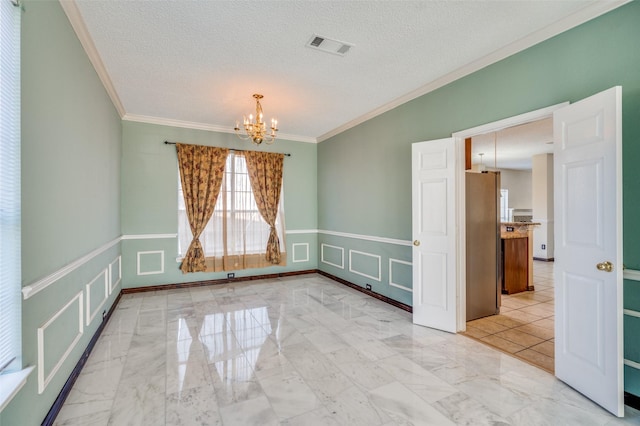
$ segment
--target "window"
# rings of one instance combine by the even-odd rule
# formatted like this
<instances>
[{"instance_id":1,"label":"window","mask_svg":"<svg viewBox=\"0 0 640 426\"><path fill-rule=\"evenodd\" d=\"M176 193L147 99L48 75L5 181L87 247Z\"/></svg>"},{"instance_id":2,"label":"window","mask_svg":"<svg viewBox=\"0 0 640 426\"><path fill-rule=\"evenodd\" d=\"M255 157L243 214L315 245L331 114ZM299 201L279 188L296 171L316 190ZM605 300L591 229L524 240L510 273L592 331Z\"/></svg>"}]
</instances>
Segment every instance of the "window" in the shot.
<instances>
[{"instance_id":1,"label":"window","mask_svg":"<svg viewBox=\"0 0 640 426\"><path fill-rule=\"evenodd\" d=\"M508 194L508 189L500 189L500 218L501 222L507 222L512 221L512 214L509 213L513 210L509 209Z\"/></svg>"},{"instance_id":2,"label":"window","mask_svg":"<svg viewBox=\"0 0 640 426\"><path fill-rule=\"evenodd\" d=\"M0 0L0 138L1 142L0 153L0 242L1 246L0 267L0 371L4 373L18 370L22 367L20 358L21 352L21 236L20 171L20 8L15 6L10 0Z\"/></svg>"},{"instance_id":3,"label":"window","mask_svg":"<svg viewBox=\"0 0 640 426\"><path fill-rule=\"evenodd\" d=\"M273 266L263 260L270 231L269 227L259 211L252 192L244 156L240 153L231 151L227 158L224 177L213 215L200 238L207 260L207 270L216 271L242 269L258 267ZM178 218L179 222L178 235L180 257L184 256L193 238L187 217L179 174L178 175ZM276 227L280 241L281 252L285 250L284 235L283 199L281 194Z\"/></svg>"}]
</instances>

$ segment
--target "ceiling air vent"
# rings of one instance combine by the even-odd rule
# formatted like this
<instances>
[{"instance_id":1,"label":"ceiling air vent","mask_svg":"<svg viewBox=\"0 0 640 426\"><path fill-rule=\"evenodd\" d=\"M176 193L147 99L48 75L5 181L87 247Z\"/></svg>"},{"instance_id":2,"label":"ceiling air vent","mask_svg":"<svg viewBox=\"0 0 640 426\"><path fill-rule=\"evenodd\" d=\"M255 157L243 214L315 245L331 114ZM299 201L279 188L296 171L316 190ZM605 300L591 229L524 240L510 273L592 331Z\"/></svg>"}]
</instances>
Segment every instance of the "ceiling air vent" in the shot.
<instances>
[{"instance_id":1,"label":"ceiling air vent","mask_svg":"<svg viewBox=\"0 0 640 426\"><path fill-rule=\"evenodd\" d=\"M352 46L344 44L338 49L337 53L343 55L348 52L351 47Z\"/></svg>"},{"instance_id":2,"label":"ceiling air vent","mask_svg":"<svg viewBox=\"0 0 640 426\"><path fill-rule=\"evenodd\" d=\"M311 48L325 52L337 55L344 56L353 46L353 44L340 41L317 35L313 35L310 39L306 45Z\"/></svg>"},{"instance_id":3,"label":"ceiling air vent","mask_svg":"<svg viewBox=\"0 0 640 426\"><path fill-rule=\"evenodd\" d=\"M319 47L321 44L325 39L321 37L315 36L314 36L310 43L311 46L314 47Z\"/></svg>"}]
</instances>

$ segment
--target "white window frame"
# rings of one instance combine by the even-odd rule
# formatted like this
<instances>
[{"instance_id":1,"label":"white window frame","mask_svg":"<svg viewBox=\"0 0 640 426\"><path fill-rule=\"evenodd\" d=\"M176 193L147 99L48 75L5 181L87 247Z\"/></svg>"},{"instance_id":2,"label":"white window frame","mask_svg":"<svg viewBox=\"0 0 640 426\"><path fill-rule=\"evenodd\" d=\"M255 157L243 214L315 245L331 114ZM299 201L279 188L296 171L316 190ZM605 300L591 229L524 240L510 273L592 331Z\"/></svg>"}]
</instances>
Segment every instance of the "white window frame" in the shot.
<instances>
[{"instance_id":1,"label":"white window frame","mask_svg":"<svg viewBox=\"0 0 640 426\"><path fill-rule=\"evenodd\" d=\"M6 371L11 372L20 368L21 324L21 254L20 149L20 10L9 0L2 0L0 7L0 79L0 137L3 141L0 153L0 231L2 249L2 256L0 260L0 324L4 325L0 332L0 372Z\"/></svg>"},{"instance_id":2,"label":"white window frame","mask_svg":"<svg viewBox=\"0 0 640 426\"><path fill-rule=\"evenodd\" d=\"M0 413L24 385L34 366L22 368L21 273L21 237L20 220L21 214L20 191L20 34L21 4L10 0L0 0L0 82L0 138L2 142L0 153L0 236L2 247L2 256L0 260L0 323L3 327L0 331L0 407Z\"/></svg>"}]
</instances>

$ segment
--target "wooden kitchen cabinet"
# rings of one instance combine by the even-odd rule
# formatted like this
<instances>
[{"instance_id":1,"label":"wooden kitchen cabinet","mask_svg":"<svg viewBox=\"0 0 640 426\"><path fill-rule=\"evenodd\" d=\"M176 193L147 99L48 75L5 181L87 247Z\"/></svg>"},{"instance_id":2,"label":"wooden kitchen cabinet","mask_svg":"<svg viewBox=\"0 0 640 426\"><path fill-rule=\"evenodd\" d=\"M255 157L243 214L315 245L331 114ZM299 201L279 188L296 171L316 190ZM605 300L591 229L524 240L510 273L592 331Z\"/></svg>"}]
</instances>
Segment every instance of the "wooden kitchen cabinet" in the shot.
<instances>
[{"instance_id":1,"label":"wooden kitchen cabinet","mask_svg":"<svg viewBox=\"0 0 640 426\"><path fill-rule=\"evenodd\" d=\"M529 247L527 236L519 238L512 238L502 239L502 263L503 267L502 290L502 294L512 294L528 290L529 262Z\"/></svg>"}]
</instances>

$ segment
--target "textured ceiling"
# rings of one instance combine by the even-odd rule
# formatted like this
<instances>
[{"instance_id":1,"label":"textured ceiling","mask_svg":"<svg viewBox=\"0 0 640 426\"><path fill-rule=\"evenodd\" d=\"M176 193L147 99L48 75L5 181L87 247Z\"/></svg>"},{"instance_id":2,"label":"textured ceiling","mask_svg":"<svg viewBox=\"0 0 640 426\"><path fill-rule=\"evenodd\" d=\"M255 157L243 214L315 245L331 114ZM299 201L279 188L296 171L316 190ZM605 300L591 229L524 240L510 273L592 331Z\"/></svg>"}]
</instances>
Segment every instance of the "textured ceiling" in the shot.
<instances>
[{"instance_id":1,"label":"textured ceiling","mask_svg":"<svg viewBox=\"0 0 640 426\"><path fill-rule=\"evenodd\" d=\"M460 76L516 50L521 49L619 5L621 2L515 0L504 1L167 1L61 0L77 32L79 24L84 26L113 89L111 93L125 119L173 124L230 131L237 120L254 111L253 93L262 93L265 118L277 117L282 137L304 141L320 140L445 82L448 76ZM345 56L332 55L304 46L315 33L354 45ZM76 11L75 23L70 8Z\"/></svg>"}]
</instances>

